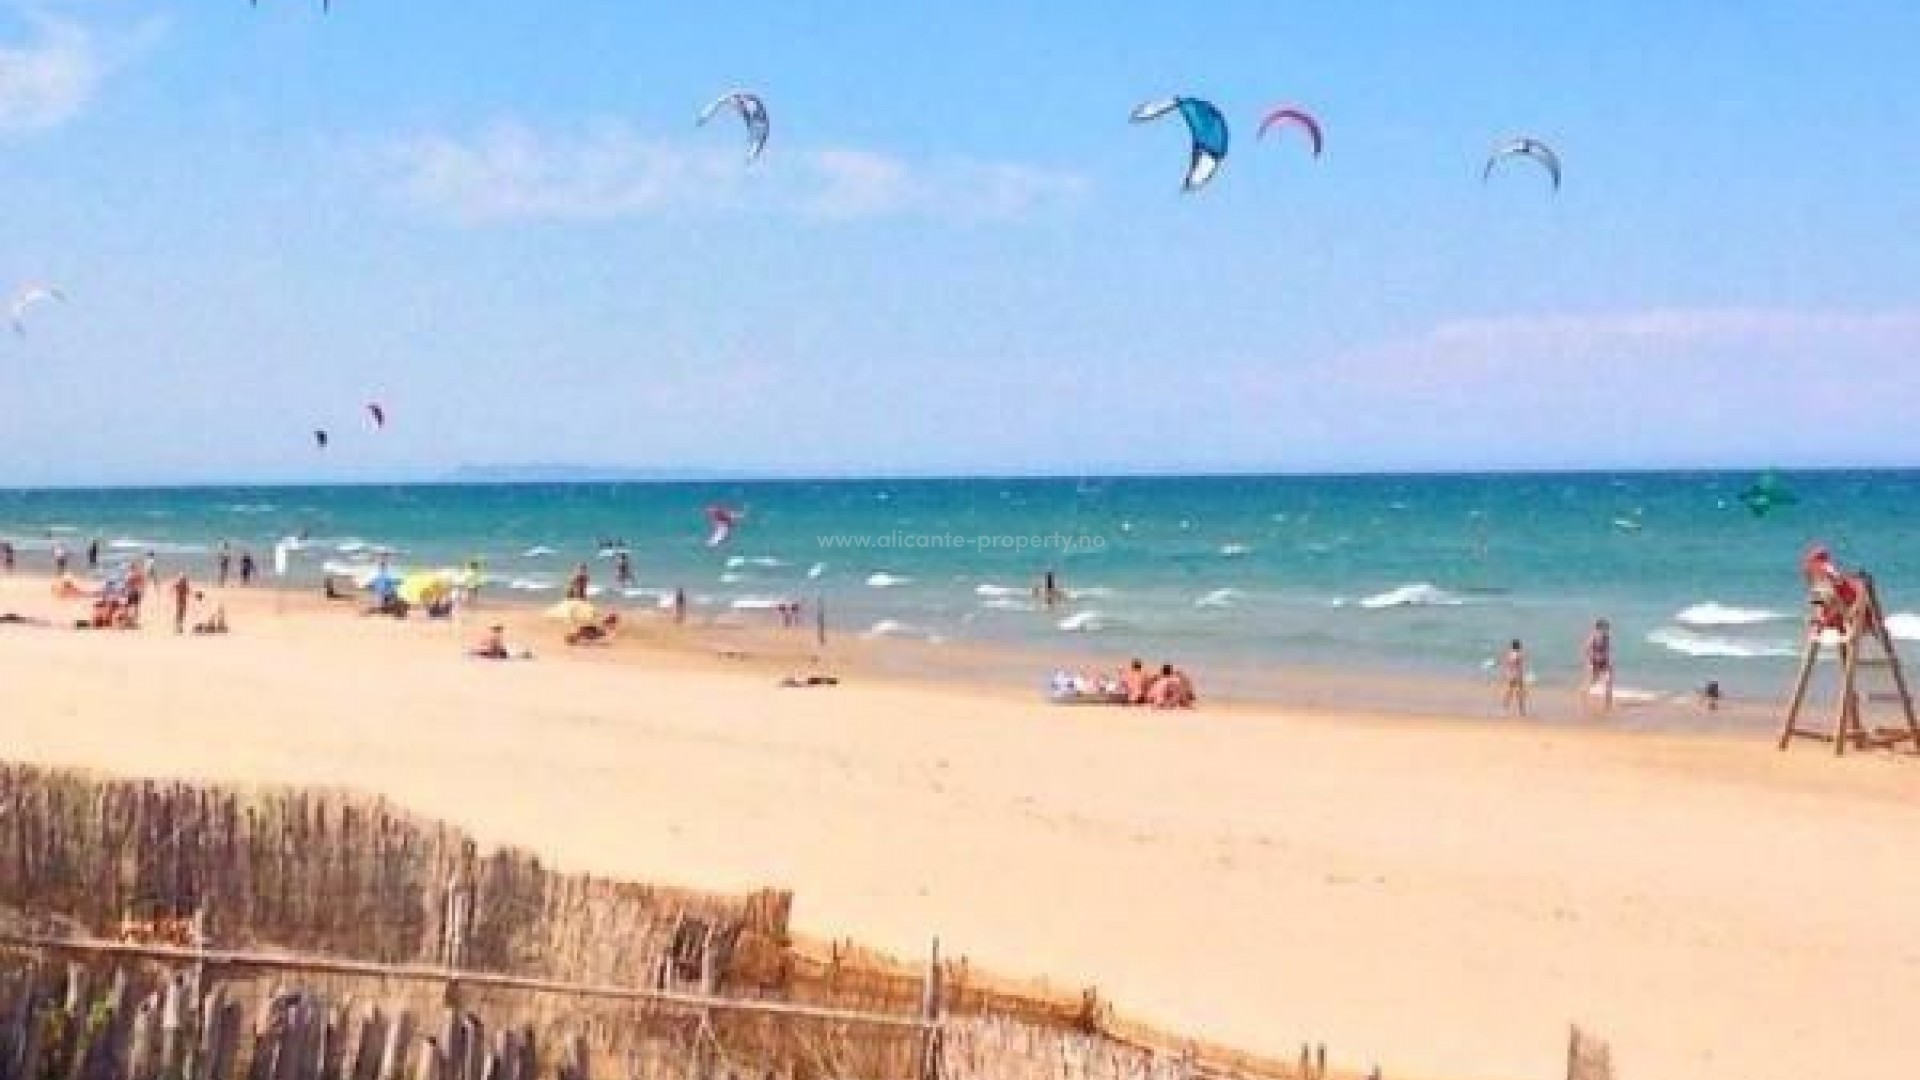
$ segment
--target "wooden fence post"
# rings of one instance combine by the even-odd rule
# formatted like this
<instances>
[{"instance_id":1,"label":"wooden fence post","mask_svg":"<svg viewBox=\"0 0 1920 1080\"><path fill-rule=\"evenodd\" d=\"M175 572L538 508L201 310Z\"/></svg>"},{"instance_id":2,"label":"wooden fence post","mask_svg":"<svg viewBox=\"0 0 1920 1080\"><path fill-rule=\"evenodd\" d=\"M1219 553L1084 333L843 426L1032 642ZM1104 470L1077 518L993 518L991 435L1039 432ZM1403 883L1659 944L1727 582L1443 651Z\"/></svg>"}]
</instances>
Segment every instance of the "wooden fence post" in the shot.
<instances>
[{"instance_id":1,"label":"wooden fence post","mask_svg":"<svg viewBox=\"0 0 1920 1080\"><path fill-rule=\"evenodd\" d=\"M925 1026L922 1031L919 1070L920 1080L937 1080L940 1069L940 1018L942 1009L941 992L940 950L939 938L935 937L932 941L922 989L921 1018Z\"/></svg>"}]
</instances>

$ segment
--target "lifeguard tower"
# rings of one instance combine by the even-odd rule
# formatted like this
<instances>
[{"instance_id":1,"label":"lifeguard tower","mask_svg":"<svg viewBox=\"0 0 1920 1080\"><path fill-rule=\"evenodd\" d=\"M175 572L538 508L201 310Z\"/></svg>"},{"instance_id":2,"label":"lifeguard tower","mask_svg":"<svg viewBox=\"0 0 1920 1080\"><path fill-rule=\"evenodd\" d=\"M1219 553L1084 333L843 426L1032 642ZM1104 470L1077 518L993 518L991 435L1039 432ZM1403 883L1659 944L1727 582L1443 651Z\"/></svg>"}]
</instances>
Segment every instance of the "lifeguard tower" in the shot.
<instances>
[{"instance_id":1,"label":"lifeguard tower","mask_svg":"<svg viewBox=\"0 0 1920 1080\"><path fill-rule=\"evenodd\" d=\"M1905 745L1920 754L1920 724L1873 579L1869 573L1842 574L1831 562L1823 548L1815 548L1803 566L1808 579L1810 612L1803 654L1779 740L1779 749L1785 751L1796 737L1832 742L1836 756L1850 749L1896 748ZM1838 707L1831 730L1801 724L1818 661L1827 647L1837 648ZM1870 726L1863 714L1863 703L1898 704L1903 726ZM1876 678L1884 679L1877 690L1862 684Z\"/></svg>"}]
</instances>

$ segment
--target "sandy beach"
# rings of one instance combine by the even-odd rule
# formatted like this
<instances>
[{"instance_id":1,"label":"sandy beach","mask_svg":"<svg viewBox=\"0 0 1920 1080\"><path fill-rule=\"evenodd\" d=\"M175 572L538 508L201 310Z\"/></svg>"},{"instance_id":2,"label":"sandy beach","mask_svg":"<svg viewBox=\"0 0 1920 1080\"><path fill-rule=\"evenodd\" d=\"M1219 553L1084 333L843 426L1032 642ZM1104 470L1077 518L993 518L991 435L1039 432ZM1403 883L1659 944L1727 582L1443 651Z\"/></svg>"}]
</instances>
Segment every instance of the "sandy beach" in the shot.
<instances>
[{"instance_id":1,"label":"sandy beach","mask_svg":"<svg viewBox=\"0 0 1920 1080\"><path fill-rule=\"evenodd\" d=\"M1766 737L1665 734L1280 708L1205 708L1188 714L1061 708L973 685L866 675L856 647L822 661L846 680L836 688L778 689L777 675L807 670L804 657L719 658L706 631L587 655L560 646L558 626L516 611L508 636L535 649L534 661L489 663L461 656L480 627L364 619L312 597L228 594L235 632L222 638L176 637L156 619L136 633L0 625L8 757L136 774L246 782L342 785L379 792L582 870L725 889L777 883L795 889L798 927L918 956L931 936L992 969L1098 988L1133 1016L1256 1050L1288 1052L1304 1040L1325 1041L1338 1061L1451 1080L1557 1076L1569 1021L1609 1037L1622 1076L1749 1080L1839 1074L1866 1079L1912 1076L1920 1039L1898 1019L1920 1004L1920 948L1904 930L1917 881L1907 850L1920 829L1920 762L1905 757L1775 751ZM0 610L72 621L41 578L0 581Z\"/></svg>"}]
</instances>

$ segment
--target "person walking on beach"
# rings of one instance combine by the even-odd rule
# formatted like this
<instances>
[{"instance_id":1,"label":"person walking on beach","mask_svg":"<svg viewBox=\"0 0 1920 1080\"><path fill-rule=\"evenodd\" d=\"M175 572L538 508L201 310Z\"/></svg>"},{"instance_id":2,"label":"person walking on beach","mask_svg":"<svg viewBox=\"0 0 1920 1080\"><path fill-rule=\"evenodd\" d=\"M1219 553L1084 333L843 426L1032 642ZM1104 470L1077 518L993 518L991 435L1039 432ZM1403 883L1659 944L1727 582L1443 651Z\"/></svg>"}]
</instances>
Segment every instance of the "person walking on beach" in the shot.
<instances>
[{"instance_id":1,"label":"person walking on beach","mask_svg":"<svg viewBox=\"0 0 1920 1080\"><path fill-rule=\"evenodd\" d=\"M52 556L55 575L64 575L68 572L69 555L64 543L56 540L52 548Z\"/></svg>"},{"instance_id":2,"label":"person walking on beach","mask_svg":"<svg viewBox=\"0 0 1920 1080\"><path fill-rule=\"evenodd\" d=\"M586 563L579 563L570 577L566 593L566 599L583 601L587 599L590 586L590 577Z\"/></svg>"},{"instance_id":3,"label":"person walking on beach","mask_svg":"<svg viewBox=\"0 0 1920 1080\"><path fill-rule=\"evenodd\" d=\"M615 556L615 574L617 584L623 589L632 587L634 583L631 559L629 553L624 549L620 549Z\"/></svg>"},{"instance_id":4,"label":"person walking on beach","mask_svg":"<svg viewBox=\"0 0 1920 1080\"><path fill-rule=\"evenodd\" d=\"M90 540L86 550L87 566L90 572L97 571L99 564L100 541L97 536Z\"/></svg>"},{"instance_id":5,"label":"person walking on beach","mask_svg":"<svg viewBox=\"0 0 1920 1080\"><path fill-rule=\"evenodd\" d=\"M687 599L684 588L676 587L673 599L673 618L676 625L684 624L687 611Z\"/></svg>"},{"instance_id":6,"label":"person walking on beach","mask_svg":"<svg viewBox=\"0 0 1920 1080\"><path fill-rule=\"evenodd\" d=\"M1603 618L1597 620L1587 639L1584 650L1585 674L1582 690L1584 707L1591 708L1594 695L1598 693L1601 697L1600 709L1603 714L1611 712L1613 706L1615 673L1612 658L1610 622Z\"/></svg>"},{"instance_id":7,"label":"person walking on beach","mask_svg":"<svg viewBox=\"0 0 1920 1080\"><path fill-rule=\"evenodd\" d=\"M256 569L256 563L250 550L243 550L239 559L239 570L240 582L243 587L251 585Z\"/></svg>"},{"instance_id":8,"label":"person walking on beach","mask_svg":"<svg viewBox=\"0 0 1920 1080\"><path fill-rule=\"evenodd\" d=\"M157 583L157 559L154 552L148 551L144 558L144 568L146 576L149 582Z\"/></svg>"},{"instance_id":9,"label":"person walking on beach","mask_svg":"<svg viewBox=\"0 0 1920 1080\"><path fill-rule=\"evenodd\" d=\"M0 541L0 568L4 568L5 572L11 573L15 570L16 562L16 554L14 546L11 541Z\"/></svg>"},{"instance_id":10,"label":"person walking on beach","mask_svg":"<svg viewBox=\"0 0 1920 1080\"><path fill-rule=\"evenodd\" d=\"M1521 640L1513 639L1501 662L1504 678L1504 686L1502 696L1502 711L1523 717L1527 715L1526 659Z\"/></svg>"},{"instance_id":11,"label":"person walking on beach","mask_svg":"<svg viewBox=\"0 0 1920 1080\"><path fill-rule=\"evenodd\" d=\"M232 551L229 541L223 540L220 545L216 559L217 585L222 588L227 587L232 565Z\"/></svg>"},{"instance_id":12,"label":"person walking on beach","mask_svg":"<svg viewBox=\"0 0 1920 1080\"><path fill-rule=\"evenodd\" d=\"M174 606L174 628L176 634L185 634L188 611L192 595L191 585L185 572L180 572L175 575L170 584Z\"/></svg>"}]
</instances>

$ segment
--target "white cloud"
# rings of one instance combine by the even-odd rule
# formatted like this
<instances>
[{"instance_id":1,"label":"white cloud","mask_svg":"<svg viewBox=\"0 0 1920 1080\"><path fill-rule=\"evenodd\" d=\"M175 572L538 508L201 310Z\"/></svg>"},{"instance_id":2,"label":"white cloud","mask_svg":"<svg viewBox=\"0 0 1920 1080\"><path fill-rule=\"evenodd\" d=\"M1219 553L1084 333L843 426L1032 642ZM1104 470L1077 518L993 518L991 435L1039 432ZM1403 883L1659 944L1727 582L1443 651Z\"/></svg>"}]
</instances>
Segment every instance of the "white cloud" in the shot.
<instances>
[{"instance_id":1,"label":"white cloud","mask_svg":"<svg viewBox=\"0 0 1920 1080\"><path fill-rule=\"evenodd\" d=\"M77 25L36 18L34 39L26 43L0 46L0 132L21 133L51 129L68 121L92 99L108 67L90 33Z\"/></svg>"},{"instance_id":2,"label":"white cloud","mask_svg":"<svg viewBox=\"0 0 1920 1080\"><path fill-rule=\"evenodd\" d=\"M761 162L747 167L737 146L712 140L670 140L644 135L621 123L603 123L575 131L543 131L521 123L501 122L468 134L430 133L385 141L377 153L390 187L412 203L470 223L539 220L612 220L694 209L730 208L831 220L864 219L913 215L977 220L1015 218L1045 206L1071 203L1085 193L1087 182L1077 175L1028 165L954 158L920 162L870 150L843 148L771 150Z\"/></svg>"},{"instance_id":3,"label":"white cloud","mask_svg":"<svg viewBox=\"0 0 1920 1080\"><path fill-rule=\"evenodd\" d=\"M102 35L98 30L51 14L43 5L23 6L26 24L32 32L26 41L0 43L0 134L30 134L58 128L77 116L90 104L109 75L152 45L161 31L161 23L149 18L119 34Z\"/></svg>"},{"instance_id":4,"label":"white cloud","mask_svg":"<svg viewBox=\"0 0 1920 1080\"><path fill-rule=\"evenodd\" d=\"M1234 365L1222 374L1222 399L1251 412L1284 417L1281 439L1290 453L1351 466L1765 462L1876 462L1913 460L1920 446L1912 432L1910 403L1920 391L1920 308L1867 311L1749 308L1678 308L1605 313L1516 315L1446 321L1411 336L1363 347L1303 365Z\"/></svg>"}]
</instances>

